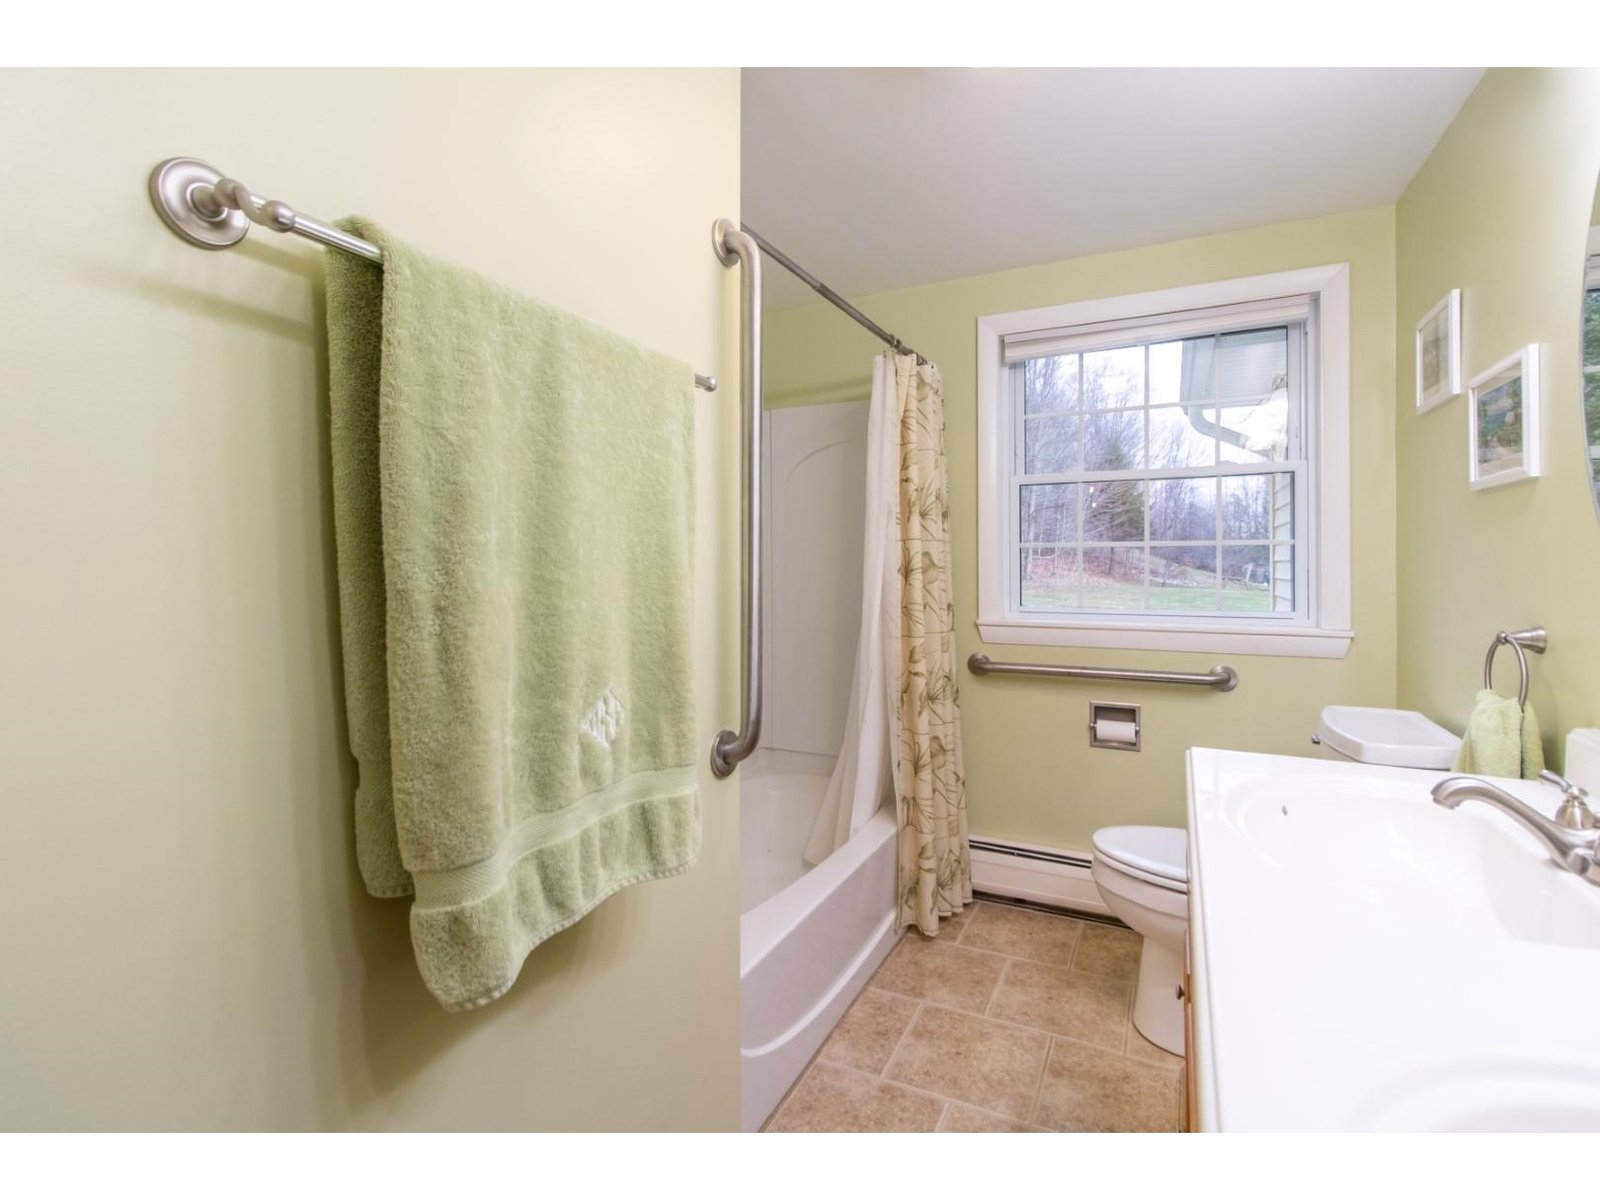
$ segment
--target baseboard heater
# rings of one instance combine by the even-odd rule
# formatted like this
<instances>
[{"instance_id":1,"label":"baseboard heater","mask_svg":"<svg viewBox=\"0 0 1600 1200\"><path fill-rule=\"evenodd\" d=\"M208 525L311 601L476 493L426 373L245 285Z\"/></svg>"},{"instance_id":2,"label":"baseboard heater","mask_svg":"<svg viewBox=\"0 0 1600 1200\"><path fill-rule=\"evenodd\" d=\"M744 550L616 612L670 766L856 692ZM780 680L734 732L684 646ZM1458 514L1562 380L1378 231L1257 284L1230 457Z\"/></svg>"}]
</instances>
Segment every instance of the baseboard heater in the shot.
<instances>
[{"instance_id":1,"label":"baseboard heater","mask_svg":"<svg viewBox=\"0 0 1600 1200\"><path fill-rule=\"evenodd\" d=\"M1111 916L1090 876L1091 860L1088 856L1043 846L981 838L970 838L974 890L1037 904L1105 917Z\"/></svg>"}]
</instances>

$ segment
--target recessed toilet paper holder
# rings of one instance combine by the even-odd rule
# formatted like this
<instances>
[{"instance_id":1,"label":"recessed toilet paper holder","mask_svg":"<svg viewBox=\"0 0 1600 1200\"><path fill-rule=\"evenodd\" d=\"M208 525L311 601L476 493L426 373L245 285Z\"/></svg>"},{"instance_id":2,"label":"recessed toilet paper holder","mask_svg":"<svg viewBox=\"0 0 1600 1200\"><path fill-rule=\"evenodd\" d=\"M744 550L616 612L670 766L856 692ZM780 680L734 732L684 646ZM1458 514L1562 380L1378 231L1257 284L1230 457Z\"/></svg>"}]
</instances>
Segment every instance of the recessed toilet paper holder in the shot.
<instances>
[{"instance_id":1,"label":"recessed toilet paper holder","mask_svg":"<svg viewBox=\"0 0 1600 1200\"><path fill-rule=\"evenodd\" d=\"M1138 752L1141 748L1142 730L1141 709L1138 705L1090 701L1089 742L1092 748L1106 748Z\"/></svg>"}]
</instances>

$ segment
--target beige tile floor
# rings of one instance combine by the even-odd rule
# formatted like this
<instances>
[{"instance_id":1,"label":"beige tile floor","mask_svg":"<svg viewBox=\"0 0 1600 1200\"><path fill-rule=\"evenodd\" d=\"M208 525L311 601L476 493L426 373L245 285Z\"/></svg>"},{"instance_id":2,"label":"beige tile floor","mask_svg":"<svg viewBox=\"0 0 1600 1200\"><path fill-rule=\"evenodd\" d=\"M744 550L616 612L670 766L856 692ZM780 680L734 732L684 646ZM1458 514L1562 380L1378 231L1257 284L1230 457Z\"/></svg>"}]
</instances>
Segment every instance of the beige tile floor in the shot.
<instances>
[{"instance_id":1,"label":"beige tile floor","mask_svg":"<svg viewBox=\"0 0 1600 1200\"><path fill-rule=\"evenodd\" d=\"M1149 1043L1131 1025L1131 1004L1140 946L1139 936L1123 928L981 900L943 925L937 940L909 931L890 954L769 1121L767 1131L1176 1131L1181 1118L1182 1060Z\"/></svg>"}]
</instances>

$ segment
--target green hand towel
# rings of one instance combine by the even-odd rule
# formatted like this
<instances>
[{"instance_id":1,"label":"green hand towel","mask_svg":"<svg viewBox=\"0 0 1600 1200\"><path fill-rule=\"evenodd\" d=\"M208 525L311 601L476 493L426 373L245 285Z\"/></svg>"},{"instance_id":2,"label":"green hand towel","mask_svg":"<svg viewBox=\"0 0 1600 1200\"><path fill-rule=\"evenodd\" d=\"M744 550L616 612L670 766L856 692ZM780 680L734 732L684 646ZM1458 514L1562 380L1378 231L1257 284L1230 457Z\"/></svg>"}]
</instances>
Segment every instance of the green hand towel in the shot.
<instances>
[{"instance_id":1,"label":"green hand towel","mask_svg":"<svg viewBox=\"0 0 1600 1200\"><path fill-rule=\"evenodd\" d=\"M1520 712L1516 700L1503 698L1498 693L1486 689L1478 693L1465 730L1454 768L1458 772L1526 779L1537 778L1544 767L1542 741L1537 718L1531 705L1524 705Z\"/></svg>"},{"instance_id":2,"label":"green hand towel","mask_svg":"<svg viewBox=\"0 0 1600 1200\"><path fill-rule=\"evenodd\" d=\"M1546 767L1542 745L1542 737L1537 718L1531 704L1524 706L1521 728L1521 777L1525 779L1537 779Z\"/></svg>"},{"instance_id":3,"label":"green hand towel","mask_svg":"<svg viewBox=\"0 0 1600 1200\"><path fill-rule=\"evenodd\" d=\"M532 948L626 885L682 873L696 861L700 842L690 658L694 449L691 369L566 313L424 256L362 219L342 226L384 248L384 267L336 254L327 259L334 502L347 715L360 775L355 807L358 864L370 893L414 897L410 930L424 982L448 1010L478 1007L506 993Z\"/></svg>"}]
</instances>

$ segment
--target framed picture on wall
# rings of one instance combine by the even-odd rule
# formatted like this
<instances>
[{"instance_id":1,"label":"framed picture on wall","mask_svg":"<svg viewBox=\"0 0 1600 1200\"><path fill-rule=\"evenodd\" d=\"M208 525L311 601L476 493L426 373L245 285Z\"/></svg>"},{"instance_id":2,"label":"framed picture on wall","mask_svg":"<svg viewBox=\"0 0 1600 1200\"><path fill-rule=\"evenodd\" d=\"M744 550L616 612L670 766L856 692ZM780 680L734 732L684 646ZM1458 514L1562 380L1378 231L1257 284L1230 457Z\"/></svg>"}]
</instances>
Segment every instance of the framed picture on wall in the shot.
<instances>
[{"instance_id":1,"label":"framed picture on wall","mask_svg":"<svg viewBox=\"0 0 1600 1200\"><path fill-rule=\"evenodd\" d=\"M1426 314L1416 327L1416 408L1419 413L1426 412L1461 392L1461 289L1453 289Z\"/></svg>"},{"instance_id":2,"label":"framed picture on wall","mask_svg":"<svg viewBox=\"0 0 1600 1200\"><path fill-rule=\"evenodd\" d=\"M1540 472L1539 391L1539 347L1531 344L1472 379L1469 392L1470 485L1476 490L1539 476Z\"/></svg>"}]
</instances>

